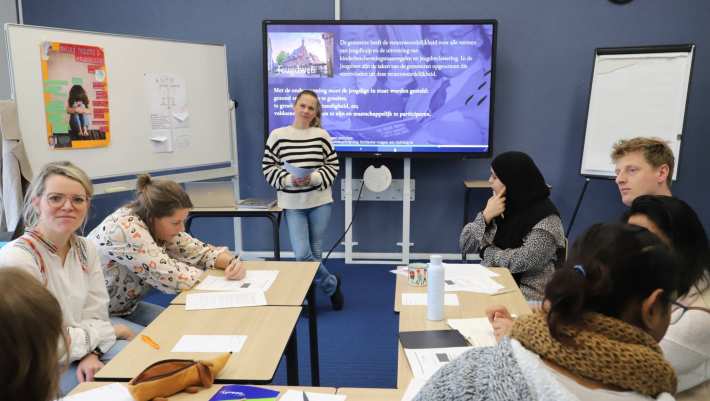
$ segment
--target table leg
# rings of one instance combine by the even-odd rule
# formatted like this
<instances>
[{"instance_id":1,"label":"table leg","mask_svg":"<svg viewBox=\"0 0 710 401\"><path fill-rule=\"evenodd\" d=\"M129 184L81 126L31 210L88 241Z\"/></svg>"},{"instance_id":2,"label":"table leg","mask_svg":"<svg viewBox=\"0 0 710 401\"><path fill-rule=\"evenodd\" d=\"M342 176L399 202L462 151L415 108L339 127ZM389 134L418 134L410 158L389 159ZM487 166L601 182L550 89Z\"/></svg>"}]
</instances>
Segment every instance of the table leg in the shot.
<instances>
[{"instance_id":1,"label":"table leg","mask_svg":"<svg viewBox=\"0 0 710 401\"><path fill-rule=\"evenodd\" d=\"M463 223L462 227L466 225L469 221L470 194L471 190L468 188L466 188L464 194L464 206L463 219ZM462 250L462 260L466 262L466 252Z\"/></svg>"},{"instance_id":2,"label":"table leg","mask_svg":"<svg viewBox=\"0 0 710 401\"><path fill-rule=\"evenodd\" d=\"M272 214L274 213L270 213L266 216L272 221L272 234L273 238L274 258L276 261L280 261L280 227L281 213Z\"/></svg>"},{"instance_id":3,"label":"table leg","mask_svg":"<svg viewBox=\"0 0 710 401\"><path fill-rule=\"evenodd\" d=\"M272 224L276 225L275 226L273 232L274 230L274 254L275 260L279 261L280 259L280 223L282 215L282 212L276 214L276 222Z\"/></svg>"},{"instance_id":4,"label":"table leg","mask_svg":"<svg viewBox=\"0 0 710 401\"><path fill-rule=\"evenodd\" d=\"M288 341L286 348L286 357L287 379L287 384L290 386L295 386L299 385L299 378L297 349L298 347L297 341L296 326L294 329Z\"/></svg>"},{"instance_id":5,"label":"table leg","mask_svg":"<svg viewBox=\"0 0 710 401\"><path fill-rule=\"evenodd\" d=\"M316 298L316 291L315 284L312 283L307 294L309 315L309 339L311 368L311 386L320 386L319 371L319 359L317 325Z\"/></svg>"}]
</instances>

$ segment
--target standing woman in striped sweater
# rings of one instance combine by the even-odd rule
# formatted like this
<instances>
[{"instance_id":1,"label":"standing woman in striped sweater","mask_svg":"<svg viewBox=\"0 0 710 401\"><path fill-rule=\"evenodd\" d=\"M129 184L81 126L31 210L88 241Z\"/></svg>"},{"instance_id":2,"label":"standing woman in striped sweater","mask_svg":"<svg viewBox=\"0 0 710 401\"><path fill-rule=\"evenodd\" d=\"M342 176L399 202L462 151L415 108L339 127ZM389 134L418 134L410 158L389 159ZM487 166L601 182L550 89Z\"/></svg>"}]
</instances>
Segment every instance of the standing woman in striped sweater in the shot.
<instances>
[{"instance_id":1,"label":"standing woman in striped sweater","mask_svg":"<svg viewBox=\"0 0 710 401\"><path fill-rule=\"evenodd\" d=\"M310 90L303 90L297 95L294 107L294 122L290 125L273 130L267 140L262 165L263 173L268 183L277 190L278 206L284 209L292 247L298 261L320 261L322 254L322 238L330 218L333 200L331 188L339 169L339 162L328 132L320 128L321 106L316 93ZM344 299L341 289L341 279L328 271L321 263L314 281L329 296L334 310L341 310L344 304ZM296 168L311 170L302 177L289 173L285 167L285 162Z\"/></svg>"}]
</instances>

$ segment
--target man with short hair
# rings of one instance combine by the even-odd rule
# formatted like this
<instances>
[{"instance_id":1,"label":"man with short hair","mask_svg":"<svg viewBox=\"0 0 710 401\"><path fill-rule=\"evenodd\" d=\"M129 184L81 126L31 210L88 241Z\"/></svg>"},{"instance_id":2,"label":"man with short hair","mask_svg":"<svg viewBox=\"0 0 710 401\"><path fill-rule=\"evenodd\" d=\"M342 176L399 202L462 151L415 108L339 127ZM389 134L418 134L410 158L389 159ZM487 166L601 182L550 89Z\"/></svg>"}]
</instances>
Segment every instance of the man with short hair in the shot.
<instances>
[{"instance_id":1,"label":"man with short hair","mask_svg":"<svg viewBox=\"0 0 710 401\"><path fill-rule=\"evenodd\" d=\"M675 159L672 151L666 142L658 138L635 137L635 138L621 140L614 144L611 154L612 160L615 164L616 182L619 188L622 200L626 206L630 206L635 198L642 195L672 195L670 188L674 169Z\"/></svg>"}]
</instances>

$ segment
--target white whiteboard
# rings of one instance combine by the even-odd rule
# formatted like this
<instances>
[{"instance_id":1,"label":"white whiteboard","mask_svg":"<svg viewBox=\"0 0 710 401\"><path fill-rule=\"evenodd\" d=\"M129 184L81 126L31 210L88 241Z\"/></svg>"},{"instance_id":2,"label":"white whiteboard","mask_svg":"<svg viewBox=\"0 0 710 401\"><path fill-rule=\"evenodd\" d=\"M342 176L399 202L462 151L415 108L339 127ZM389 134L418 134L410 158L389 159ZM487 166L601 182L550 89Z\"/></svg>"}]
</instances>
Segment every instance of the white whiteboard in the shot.
<instances>
[{"instance_id":1,"label":"white whiteboard","mask_svg":"<svg viewBox=\"0 0 710 401\"><path fill-rule=\"evenodd\" d=\"M224 45L202 44L32 26L8 24L5 27L13 87L13 96L17 104L18 115L21 138L33 172L47 162L61 160L70 160L85 170L92 179L126 178L144 172L187 171L190 179L202 179L236 175L236 141L232 126L227 71L226 49ZM40 45L48 41L101 47L104 51L108 89L111 139L108 147L70 150L52 149L48 146L40 58ZM167 153L156 153L151 142L150 105L143 76L153 73L173 74L182 78L187 89L188 119L191 140L184 142Z\"/></svg>"},{"instance_id":2,"label":"white whiteboard","mask_svg":"<svg viewBox=\"0 0 710 401\"><path fill-rule=\"evenodd\" d=\"M612 145L619 140L640 136L655 137L668 141L676 160L673 180L677 177L687 98L693 57L694 45L686 45L687 51L635 51L624 54L617 51L605 54L603 49L598 49L595 59L581 167L580 174L588 176L615 177L615 168L610 157Z\"/></svg>"}]
</instances>

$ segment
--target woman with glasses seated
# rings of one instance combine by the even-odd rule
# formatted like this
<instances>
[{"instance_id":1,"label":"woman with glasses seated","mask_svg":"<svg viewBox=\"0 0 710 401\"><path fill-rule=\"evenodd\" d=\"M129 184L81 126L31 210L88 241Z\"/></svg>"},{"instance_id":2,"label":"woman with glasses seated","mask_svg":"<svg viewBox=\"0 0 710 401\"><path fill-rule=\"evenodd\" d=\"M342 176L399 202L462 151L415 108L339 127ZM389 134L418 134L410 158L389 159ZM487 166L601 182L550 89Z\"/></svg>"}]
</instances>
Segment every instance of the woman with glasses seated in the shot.
<instances>
[{"instance_id":1,"label":"woman with glasses seated","mask_svg":"<svg viewBox=\"0 0 710 401\"><path fill-rule=\"evenodd\" d=\"M666 357L676 370L679 379L677 399L682 400L710 400L710 308L710 254L707 235L696 213L682 200L669 196L647 195L636 198L623 218L629 223L644 227L657 235L673 249L680 259L679 278L679 298L675 303L670 327L660 344Z\"/></svg>"},{"instance_id":2,"label":"woman with glasses seated","mask_svg":"<svg viewBox=\"0 0 710 401\"><path fill-rule=\"evenodd\" d=\"M594 225L576 241L565 265L555 271L545 290L545 299L549 301L548 313L536 313L519 318L514 324L510 337L504 337L496 347L473 348L437 371L424 386L414 401L535 400L589 400L600 401L671 400L677 384L676 375L671 365L666 361L658 343L665 333L671 316L671 303L677 296L675 280L678 261L658 237L637 226L616 223Z\"/></svg>"},{"instance_id":3,"label":"woman with glasses seated","mask_svg":"<svg viewBox=\"0 0 710 401\"><path fill-rule=\"evenodd\" d=\"M61 375L60 388L65 394L80 382L92 381L95 373L127 343L116 339L130 340L134 334L124 325L112 325L108 313L109 300L97 251L92 243L75 233L85 224L93 189L90 179L81 169L68 162L55 162L45 165L31 184L25 196L23 216L27 229L24 235L0 249L0 268L15 267L28 272L48 289L57 299L61 307L69 346L68 358L72 365ZM27 330L43 330L36 326Z\"/></svg>"}]
</instances>

